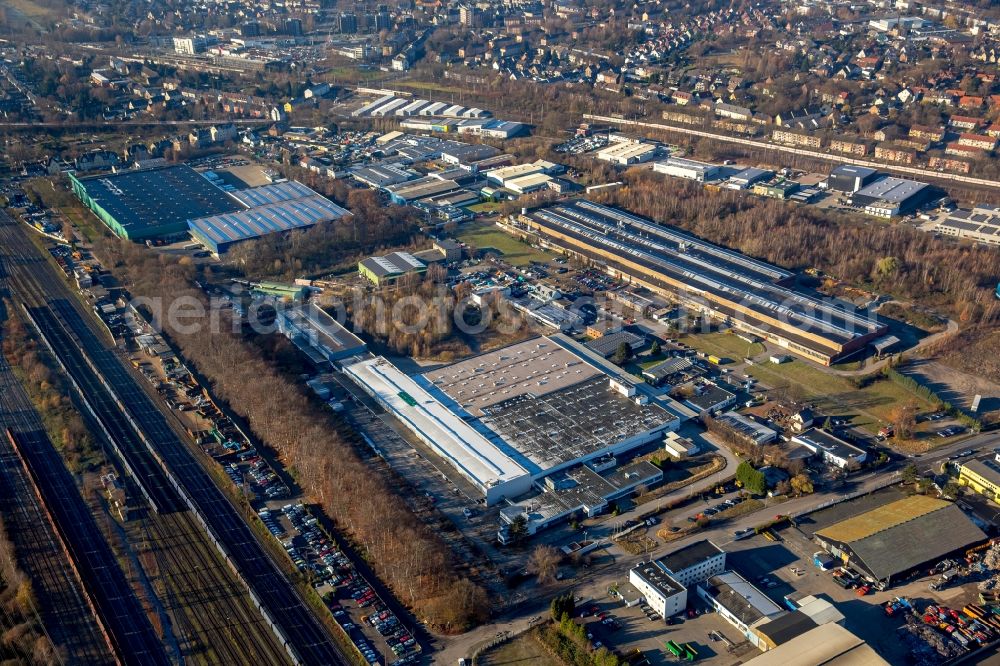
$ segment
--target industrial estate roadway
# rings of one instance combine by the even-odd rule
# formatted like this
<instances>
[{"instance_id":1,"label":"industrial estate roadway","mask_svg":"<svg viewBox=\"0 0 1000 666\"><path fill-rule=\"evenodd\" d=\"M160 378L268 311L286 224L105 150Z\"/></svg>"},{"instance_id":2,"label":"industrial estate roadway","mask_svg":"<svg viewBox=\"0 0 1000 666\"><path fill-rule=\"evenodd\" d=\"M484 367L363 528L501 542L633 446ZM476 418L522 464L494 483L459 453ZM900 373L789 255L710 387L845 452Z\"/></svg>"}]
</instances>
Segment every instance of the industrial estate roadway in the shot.
<instances>
[{"instance_id":1,"label":"industrial estate roadway","mask_svg":"<svg viewBox=\"0 0 1000 666\"><path fill-rule=\"evenodd\" d=\"M606 599L608 588L613 582L627 580L627 571L637 563L648 558L654 559L695 541L708 538L720 546L731 543L734 530L757 526L773 517L766 509L728 521L724 525L695 532L688 536L659 547L648 554L631 555L612 545L605 546L614 559L613 563L598 570L590 570L563 583L532 595L533 601L487 625L453 638L441 638L438 651L434 655L434 663L455 664L459 658L471 656L476 649L489 643L500 632L509 631L516 634L531 628L533 617L547 617L550 598L569 589L586 599ZM941 463L956 452L970 449L980 453L1000 445L1000 433L985 433L972 435L925 454L892 463L877 472L870 472L856 476L838 493L819 493L789 500L779 505L781 514L798 516L847 498L873 491L899 480L899 469L913 461L921 472L932 469L937 473ZM733 473L735 467L728 467L721 472L691 486L682 488L665 496L664 501L710 489L723 477ZM608 538L612 532L612 520L589 530L590 538ZM641 506L616 518L622 522L649 511L649 506ZM720 446L720 452L727 450Z\"/></svg>"}]
</instances>

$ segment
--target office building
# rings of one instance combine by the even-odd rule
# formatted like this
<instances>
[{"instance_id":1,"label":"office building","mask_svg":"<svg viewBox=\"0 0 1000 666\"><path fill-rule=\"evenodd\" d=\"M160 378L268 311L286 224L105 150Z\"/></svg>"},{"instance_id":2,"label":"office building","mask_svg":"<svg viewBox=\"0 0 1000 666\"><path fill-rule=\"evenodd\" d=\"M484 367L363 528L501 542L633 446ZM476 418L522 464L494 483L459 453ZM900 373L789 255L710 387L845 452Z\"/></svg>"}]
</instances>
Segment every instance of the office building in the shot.
<instances>
[{"instance_id":1,"label":"office building","mask_svg":"<svg viewBox=\"0 0 1000 666\"><path fill-rule=\"evenodd\" d=\"M654 562L644 562L631 569L629 573L629 582L636 588L653 611L659 614L661 618L668 618L683 612L687 604L687 589L676 581Z\"/></svg>"}]
</instances>

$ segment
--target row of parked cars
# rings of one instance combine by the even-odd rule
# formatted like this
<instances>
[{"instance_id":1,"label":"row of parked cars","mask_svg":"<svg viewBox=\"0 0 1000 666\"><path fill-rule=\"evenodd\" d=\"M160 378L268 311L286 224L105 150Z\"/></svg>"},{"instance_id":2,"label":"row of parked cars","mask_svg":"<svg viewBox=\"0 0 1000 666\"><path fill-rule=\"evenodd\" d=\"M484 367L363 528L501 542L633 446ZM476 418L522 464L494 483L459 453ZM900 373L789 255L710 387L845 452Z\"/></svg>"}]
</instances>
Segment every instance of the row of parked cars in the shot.
<instances>
[{"instance_id":1,"label":"row of parked cars","mask_svg":"<svg viewBox=\"0 0 1000 666\"><path fill-rule=\"evenodd\" d=\"M287 497L288 493L288 489L281 481L277 474L272 470L265 460L258 456L250 458L246 461L249 465L249 475L257 489L265 496L269 499L276 499Z\"/></svg>"},{"instance_id":2,"label":"row of parked cars","mask_svg":"<svg viewBox=\"0 0 1000 666\"><path fill-rule=\"evenodd\" d=\"M378 612L374 612L362 619L369 624L381 635L385 638L388 645L398 659L404 659L415 658L417 645L415 638L399 623L398 619L392 611L385 609Z\"/></svg>"},{"instance_id":3,"label":"row of parked cars","mask_svg":"<svg viewBox=\"0 0 1000 666\"><path fill-rule=\"evenodd\" d=\"M700 516L712 516L724 511L735 506L744 501L745 498L737 496L736 497L728 499L716 505L709 507L698 514L687 518L688 522L696 522Z\"/></svg>"},{"instance_id":4,"label":"row of parked cars","mask_svg":"<svg viewBox=\"0 0 1000 666\"><path fill-rule=\"evenodd\" d=\"M362 623L366 624L385 639L389 649L396 657L392 664L398 666L416 661L420 648L412 634L386 605L367 581L359 574L350 560L323 531L315 518L302 503L284 505L280 511L297 532L283 542L286 551L300 571L312 575L317 589L327 586L337 589L337 594L328 594L324 597L334 617L368 663L374 665L384 663L380 651L375 647L372 639L365 635ZM351 611L344 607L338 598L365 613L360 623L354 620Z\"/></svg>"}]
</instances>

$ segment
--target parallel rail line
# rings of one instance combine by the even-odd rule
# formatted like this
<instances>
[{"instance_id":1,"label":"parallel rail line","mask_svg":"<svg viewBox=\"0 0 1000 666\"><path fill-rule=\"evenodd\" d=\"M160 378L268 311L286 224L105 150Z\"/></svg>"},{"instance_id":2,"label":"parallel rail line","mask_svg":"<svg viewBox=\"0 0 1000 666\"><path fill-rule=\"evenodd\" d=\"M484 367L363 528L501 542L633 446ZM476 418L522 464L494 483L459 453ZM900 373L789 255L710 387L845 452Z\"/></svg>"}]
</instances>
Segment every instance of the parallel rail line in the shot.
<instances>
[{"instance_id":1,"label":"parallel rail line","mask_svg":"<svg viewBox=\"0 0 1000 666\"><path fill-rule=\"evenodd\" d=\"M171 663L144 610L125 577L110 547L101 534L73 479L45 433L35 429L23 431L7 428L5 434L31 480L34 492L47 517L56 530L74 573L83 584L87 603L99 621L101 630L118 664L142 666L167 665Z\"/></svg>"},{"instance_id":2,"label":"parallel rail line","mask_svg":"<svg viewBox=\"0 0 1000 666\"><path fill-rule=\"evenodd\" d=\"M34 295L43 305L29 309L36 320L56 319L59 326L50 326L50 331L65 343L53 349L65 365L75 367L85 379L91 374L113 399L109 408L123 416L160 468L166 479L201 524L239 580L245 585L252 601L294 662L312 664L345 664L349 662L323 626L307 607L289 580L269 557L244 519L169 425L164 415L137 383L136 379L69 301L69 290L48 261L39 258L37 250L7 215L0 218L0 237L9 252L17 251L18 263L34 270L15 270L11 275L17 285ZM144 469L134 468L138 474L146 473Z\"/></svg>"}]
</instances>

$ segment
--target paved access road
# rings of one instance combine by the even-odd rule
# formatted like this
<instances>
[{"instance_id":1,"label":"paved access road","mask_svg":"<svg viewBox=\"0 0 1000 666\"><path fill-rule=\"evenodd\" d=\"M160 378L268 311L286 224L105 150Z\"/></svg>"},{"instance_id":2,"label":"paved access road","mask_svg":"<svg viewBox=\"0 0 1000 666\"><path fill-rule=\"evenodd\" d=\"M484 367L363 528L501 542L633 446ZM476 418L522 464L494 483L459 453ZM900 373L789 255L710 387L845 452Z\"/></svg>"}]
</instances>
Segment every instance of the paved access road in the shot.
<instances>
[{"instance_id":1,"label":"paved access road","mask_svg":"<svg viewBox=\"0 0 1000 666\"><path fill-rule=\"evenodd\" d=\"M957 453L969 449L980 455L1000 446L1000 433L982 433L954 442L926 454L890 464L877 472L869 472L852 477L849 483L835 493L820 493L792 499L780 504L778 508L767 509L726 522L724 526L712 527L662 546L647 554L629 555L613 547L614 564L598 571L589 571L535 596L535 601L527 604L487 625L457 637L442 640L441 650L435 657L435 663L455 664L458 658L471 656L474 650L496 636L498 631L511 631L516 633L528 629L531 618L547 616L551 598L562 591L571 590L585 598L598 599L607 597L607 588L613 583L627 580L628 570L641 561L656 558L696 541L707 538L721 547L733 541L733 531L756 526L772 517L772 511L784 515L801 515L849 495L867 493L899 480L899 470L912 462L922 471L928 470L939 471L941 464ZM709 481L676 491L667 497L681 496L690 492L710 489L718 481ZM619 520L633 518L641 512L648 511L648 507L641 507L620 516Z\"/></svg>"}]
</instances>

